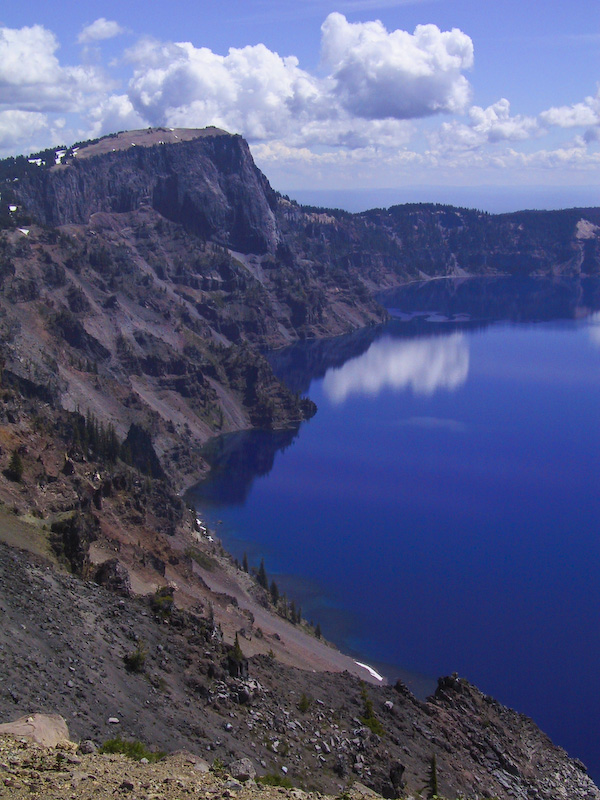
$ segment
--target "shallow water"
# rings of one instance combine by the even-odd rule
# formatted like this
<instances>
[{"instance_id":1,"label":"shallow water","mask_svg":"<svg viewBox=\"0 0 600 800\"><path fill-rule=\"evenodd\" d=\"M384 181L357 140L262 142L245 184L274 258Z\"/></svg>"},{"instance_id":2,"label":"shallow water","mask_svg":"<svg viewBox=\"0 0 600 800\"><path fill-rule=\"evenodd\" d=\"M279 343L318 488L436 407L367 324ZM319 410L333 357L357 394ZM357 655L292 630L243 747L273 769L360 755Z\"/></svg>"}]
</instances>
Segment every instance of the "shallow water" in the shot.
<instances>
[{"instance_id":1,"label":"shallow water","mask_svg":"<svg viewBox=\"0 0 600 800\"><path fill-rule=\"evenodd\" d=\"M191 493L196 504L217 529L226 547L241 559L246 551L252 565L264 557L268 574L303 607L304 616L319 621L325 635L366 662L382 665L390 678L398 668L432 676L457 672L503 702L531 716L558 743L586 763L597 780L600 775L599 730L600 704L596 676L600 655L600 503L599 480L600 422L600 291L598 282L486 281L438 281L394 293L385 299L396 318L385 326L327 342L312 342L272 355L273 367L298 390L307 391L320 410L312 420L293 432L256 432L225 437L212 446L213 477Z\"/></svg>"}]
</instances>

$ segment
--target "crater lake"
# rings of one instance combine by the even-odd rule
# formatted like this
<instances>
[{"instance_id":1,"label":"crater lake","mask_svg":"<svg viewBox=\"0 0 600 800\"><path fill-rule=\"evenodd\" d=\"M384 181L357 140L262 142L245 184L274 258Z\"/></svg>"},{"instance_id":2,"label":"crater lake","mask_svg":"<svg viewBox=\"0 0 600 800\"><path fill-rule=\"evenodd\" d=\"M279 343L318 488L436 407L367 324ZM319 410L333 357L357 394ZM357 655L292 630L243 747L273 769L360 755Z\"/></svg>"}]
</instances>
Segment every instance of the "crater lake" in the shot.
<instances>
[{"instance_id":1,"label":"crater lake","mask_svg":"<svg viewBox=\"0 0 600 800\"><path fill-rule=\"evenodd\" d=\"M206 447L212 475L188 496L234 556L257 567L263 557L268 575L302 608L303 616L320 624L324 636L360 660L374 665L391 679L412 674L435 677L456 672L502 702L528 715L558 744L587 765L596 781L600 778L600 699L597 676L600 659L600 312L600 281L555 279L443 279L408 286L379 297L391 313L390 323L331 340L305 342L269 355L274 370L288 385L317 402L317 416L293 431L253 431L219 437ZM415 691L429 683L413 679Z\"/></svg>"}]
</instances>

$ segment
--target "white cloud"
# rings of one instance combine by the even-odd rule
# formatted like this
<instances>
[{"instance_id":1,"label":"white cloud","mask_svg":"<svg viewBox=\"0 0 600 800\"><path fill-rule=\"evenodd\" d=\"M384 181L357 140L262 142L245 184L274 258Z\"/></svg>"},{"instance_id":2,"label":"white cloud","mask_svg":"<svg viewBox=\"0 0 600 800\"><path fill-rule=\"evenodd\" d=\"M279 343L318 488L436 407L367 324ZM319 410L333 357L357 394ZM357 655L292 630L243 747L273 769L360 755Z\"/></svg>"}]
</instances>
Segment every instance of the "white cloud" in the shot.
<instances>
[{"instance_id":1,"label":"white cloud","mask_svg":"<svg viewBox=\"0 0 600 800\"><path fill-rule=\"evenodd\" d=\"M55 54L59 44L53 33L39 25L18 29L0 28L0 110L20 110L64 113L70 111L80 112L85 109L86 99L89 95L107 92L111 83L95 67L61 67Z\"/></svg>"},{"instance_id":2,"label":"white cloud","mask_svg":"<svg viewBox=\"0 0 600 800\"><path fill-rule=\"evenodd\" d=\"M510 116L510 104L507 99L503 98L484 109L478 106L471 107L468 112L469 122L465 124L454 120L448 123L443 123L431 138L433 146L444 149L476 149L488 144L506 141L516 141L528 139L540 132L540 126L535 118L518 115Z\"/></svg>"},{"instance_id":3,"label":"white cloud","mask_svg":"<svg viewBox=\"0 0 600 800\"><path fill-rule=\"evenodd\" d=\"M473 66L473 47L471 39L458 29L443 33L434 25L418 25L413 34L400 30L388 32L381 22L351 23L341 14L336 12L329 15L322 26L322 61L331 71L331 76L335 81L335 94L344 108L354 115L369 119L411 119L429 116L437 113L463 111L470 98L470 85L461 72Z\"/></svg>"},{"instance_id":4,"label":"white cloud","mask_svg":"<svg viewBox=\"0 0 600 800\"><path fill-rule=\"evenodd\" d=\"M91 109L88 115L91 127L84 135L90 138L96 138L110 132L117 132L123 130L141 129L147 126L147 121L137 113L127 95L112 95L103 99Z\"/></svg>"},{"instance_id":5,"label":"white cloud","mask_svg":"<svg viewBox=\"0 0 600 800\"><path fill-rule=\"evenodd\" d=\"M374 343L365 354L348 362L339 368L328 371L323 382L323 388L330 401L335 404L343 403L351 394L376 395L385 389L402 390L410 389L417 394L431 395L439 389L454 390L466 382L469 369L469 350L464 336L458 332L447 336L405 341L386 338Z\"/></svg>"},{"instance_id":6,"label":"white cloud","mask_svg":"<svg viewBox=\"0 0 600 800\"><path fill-rule=\"evenodd\" d=\"M115 21L108 20L103 17L97 19L89 25L83 28L78 37L77 43L84 44L113 38L123 33L124 29Z\"/></svg>"},{"instance_id":7,"label":"white cloud","mask_svg":"<svg viewBox=\"0 0 600 800\"><path fill-rule=\"evenodd\" d=\"M548 110L541 113L540 118L545 124L562 128L580 127L600 125L600 87L595 96L588 96L581 102L569 106L553 107Z\"/></svg>"},{"instance_id":8,"label":"white cloud","mask_svg":"<svg viewBox=\"0 0 600 800\"><path fill-rule=\"evenodd\" d=\"M320 79L302 69L294 56L282 57L262 44L230 49L225 57L187 42L163 43L146 39L128 52L128 59L135 67L128 94L137 112L153 124L199 126L212 124L241 133L254 142L285 138L296 146L313 145L352 148L367 146L398 147L407 142L409 128L401 121L462 108L469 97L469 85L460 71L471 66L473 58L472 40L457 29L444 34L435 26L419 26L413 35L401 30L388 33L380 22L351 24L339 13L329 15L322 27L323 60L332 73Z\"/></svg>"},{"instance_id":9,"label":"white cloud","mask_svg":"<svg viewBox=\"0 0 600 800\"><path fill-rule=\"evenodd\" d=\"M263 140L284 134L304 120L318 118L322 95L318 80L299 68L296 57L283 58L261 44L242 48L231 48L226 56L217 55L207 48L197 48L188 42L169 44L146 41L128 54L135 66L129 86L129 96L136 110L153 124L196 126L215 125L240 133L253 140Z\"/></svg>"},{"instance_id":10,"label":"white cloud","mask_svg":"<svg viewBox=\"0 0 600 800\"><path fill-rule=\"evenodd\" d=\"M15 110L0 111L0 153L8 153L25 141L30 143L29 149L37 136L48 129L48 119L46 115L38 112L31 112Z\"/></svg>"}]
</instances>

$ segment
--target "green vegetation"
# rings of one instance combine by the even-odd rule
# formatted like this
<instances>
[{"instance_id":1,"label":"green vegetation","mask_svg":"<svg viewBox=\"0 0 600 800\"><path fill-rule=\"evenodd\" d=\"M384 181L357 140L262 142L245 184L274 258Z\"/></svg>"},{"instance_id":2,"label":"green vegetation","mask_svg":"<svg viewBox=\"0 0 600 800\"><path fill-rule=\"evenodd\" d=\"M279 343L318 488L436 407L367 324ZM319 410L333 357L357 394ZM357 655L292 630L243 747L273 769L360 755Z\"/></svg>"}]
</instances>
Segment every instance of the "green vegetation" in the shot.
<instances>
[{"instance_id":1,"label":"green vegetation","mask_svg":"<svg viewBox=\"0 0 600 800\"><path fill-rule=\"evenodd\" d=\"M361 681L361 694L363 702L363 716L360 717L362 723L374 733L380 736L385 736L385 730L381 722L377 718L374 711L373 704L367 693L366 685Z\"/></svg>"},{"instance_id":2,"label":"green vegetation","mask_svg":"<svg viewBox=\"0 0 600 800\"><path fill-rule=\"evenodd\" d=\"M214 760L211 768L214 773L218 775L223 775L225 771L225 764L220 758L216 757Z\"/></svg>"},{"instance_id":3,"label":"green vegetation","mask_svg":"<svg viewBox=\"0 0 600 800\"><path fill-rule=\"evenodd\" d=\"M163 619L170 617L174 604L173 589L169 586L165 586L158 588L151 600L151 606L154 612Z\"/></svg>"},{"instance_id":4,"label":"green vegetation","mask_svg":"<svg viewBox=\"0 0 600 800\"><path fill-rule=\"evenodd\" d=\"M426 784L422 787L421 791L425 791L428 800L439 800L438 788L437 767L436 757L434 753L430 760L428 776Z\"/></svg>"},{"instance_id":5,"label":"green vegetation","mask_svg":"<svg viewBox=\"0 0 600 800\"><path fill-rule=\"evenodd\" d=\"M6 477L15 482L21 482L23 475L24 468L23 465L22 460L17 450L14 450L11 456L10 462L5 472Z\"/></svg>"},{"instance_id":6,"label":"green vegetation","mask_svg":"<svg viewBox=\"0 0 600 800\"><path fill-rule=\"evenodd\" d=\"M79 413L75 413L71 425L71 447L77 450L81 450L88 456L111 463L115 463L120 455L121 447L114 426L110 424L106 426L98 420L89 410L85 417Z\"/></svg>"},{"instance_id":7,"label":"green vegetation","mask_svg":"<svg viewBox=\"0 0 600 800\"><path fill-rule=\"evenodd\" d=\"M260 566L257 575L257 581L259 585L263 588L268 591L269 587L268 580L264 563L264 559L261 559Z\"/></svg>"},{"instance_id":8,"label":"green vegetation","mask_svg":"<svg viewBox=\"0 0 600 800\"><path fill-rule=\"evenodd\" d=\"M303 691L300 700L298 704L298 708L300 712L305 713L308 711L311 705L312 701Z\"/></svg>"},{"instance_id":9,"label":"green vegetation","mask_svg":"<svg viewBox=\"0 0 600 800\"><path fill-rule=\"evenodd\" d=\"M142 742L134 740L124 740L120 736L107 741L102 745L99 751L100 753L115 754L122 754L134 760L139 761L144 758L151 762L156 762L162 759L167 754L162 751L150 751Z\"/></svg>"},{"instance_id":10,"label":"green vegetation","mask_svg":"<svg viewBox=\"0 0 600 800\"><path fill-rule=\"evenodd\" d=\"M124 664L128 672L136 673L140 673L144 671L145 663L147 655L147 650L143 642L138 642L135 650L128 653L123 657Z\"/></svg>"},{"instance_id":11,"label":"green vegetation","mask_svg":"<svg viewBox=\"0 0 600 800\"><path fill-rule=\"evenodd\" d=\"M193 547L188 547L185 552L186 556L196 562L199 566L208 571L212 571L216 568L217 564L215 560L207 554Z\"/></svg>"},{"instance_id":12,"label":"green vegetation","mask_svg":"<svg viewBox=\"0 0 600 800\"><path fill-rule=\"evenodd\" d=\"M291 781L287 776L283 776L273 773L269 773L265 775L257 777L257 782L265 786L281 787L286 788L293 788L293 785Z\"/></svg>"}]
</instances>

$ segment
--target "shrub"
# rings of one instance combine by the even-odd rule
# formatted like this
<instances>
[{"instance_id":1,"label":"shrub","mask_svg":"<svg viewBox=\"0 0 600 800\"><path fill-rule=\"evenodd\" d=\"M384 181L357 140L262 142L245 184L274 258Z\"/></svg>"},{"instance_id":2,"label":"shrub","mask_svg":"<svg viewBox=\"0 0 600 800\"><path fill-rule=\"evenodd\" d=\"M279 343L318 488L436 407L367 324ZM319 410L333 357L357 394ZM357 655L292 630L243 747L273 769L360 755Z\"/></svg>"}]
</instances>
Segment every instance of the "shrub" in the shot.
<instances>
[{"instance_id":1,"label":"shrub","mask_svg":"<svg viewBox=\"0 0 600 800\"><path fill-rule=\"evenodd\" d=\"M134 740L125 740L119 737L109 740L102 745L99 751L100 753L117 754L122 754L134 760L138 761L144 758L151 762L156 762L163 758L166 754L162 751L150 751L142 742Z\"/></svg>"},{"instance_id":2,"label":"shrub","mask_svg":"<svg viewBox=\"0 0 600 800\"><path fill-rule=\"evenodd\" d=\"M126 654L123 658L125 666L128 672L137 673L143 673L147 654L145 646L142 642L138 642L136 648L131 652Z\"/></svg>"},{"instance_id":3,"label":"shrub","mask_svg":"<svg viewBox=\"0 0 600 800\"><path fill-rule=\"evenodd\" d=\"M208 571L213 571L217 565L214 559L196 548L190 547L185 550L185 555L197 563L201 567Z\"/></svg>"},{"instance_id":4,"label":"shrub","mask_svg":"<svg viewBox=\"0 0 600 800\"><path fill-rule=\"evenodd\" d=\"M281 776L274 773L270 773L263 776L257 777L257 782L263 785L269 786L289 788L293 788L293 785L291 781L287 776Z\"/></svg>"},{"instance_id":5,"label":"shrub","mask_svg":"<svg viewBox=\"0 0 600 800\"><path fill-rule=\"evenodd\" d=\"M306 713L310 707L311 703L311 699L303 692L298 704L298 708L302 713Z\"/></svg>"},{"instance_id":6,"label":"shrub","mask_svg":"<svg viewBox=\"0 0 600 800\"><path fill-rule=\"evenodd\" d=\"M375 715L372 702L368 695L366 687L363 682L361 685L361 695L364 703L363 710L363 716L360 718L362 723L374 733L380 736L385 736L385 731L381 723Z\"/></svg>"}]
</instances>

